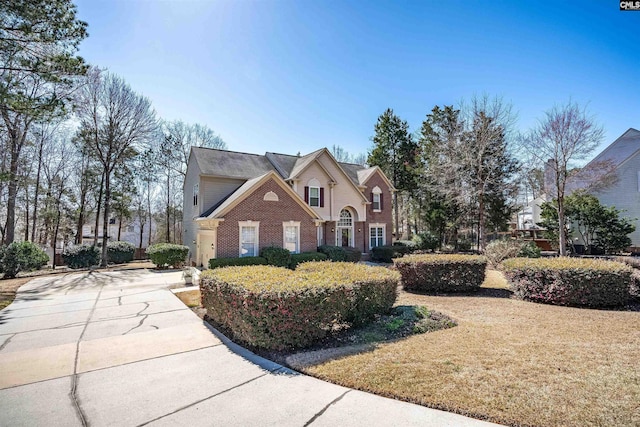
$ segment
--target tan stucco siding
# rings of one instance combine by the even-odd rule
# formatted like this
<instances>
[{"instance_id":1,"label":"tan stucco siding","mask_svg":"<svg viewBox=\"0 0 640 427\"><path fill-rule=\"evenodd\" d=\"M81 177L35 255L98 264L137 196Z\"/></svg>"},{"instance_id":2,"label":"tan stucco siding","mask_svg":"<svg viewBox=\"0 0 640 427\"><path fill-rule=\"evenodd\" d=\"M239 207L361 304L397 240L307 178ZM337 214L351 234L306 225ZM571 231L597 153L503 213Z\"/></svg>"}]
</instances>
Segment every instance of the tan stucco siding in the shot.
<instances>
[{"instance_id":1,"label":"tan stucco siding","mask_svg":"<svg viewBox=\"0 0 640 427\"><path fill-rule=\"evenodd\" d=\"M331 208L332 219L337 219L341 210L345 207L349 206L356 211L357 216L354 220L363 222L366 218L366 205L363 204L363 199L362 194L344 174L330 157L325 153L320 156L318 160L327 171L333 176L337 183L333 189L333 202ZM324 197L331 197L330 191L327 196L326 192Z\"/></svg>"},{"instance_id":2,"label":"tan stucco siding","mask_svg":"<svg viewBox=\"0 0 640 427\"><path fill-rule=\"evenodd\" d=\"M329 176L318 164L314 162L304 171L298 177L298 184L296 187L296 191L300 198L304 200L304 188L309 185L312 180L317 180L322 188L324 188L324 207L311 207L315 212L324 219L327 220L330 218L330 180L331 180Z\"/></svg>"}]
</instances>

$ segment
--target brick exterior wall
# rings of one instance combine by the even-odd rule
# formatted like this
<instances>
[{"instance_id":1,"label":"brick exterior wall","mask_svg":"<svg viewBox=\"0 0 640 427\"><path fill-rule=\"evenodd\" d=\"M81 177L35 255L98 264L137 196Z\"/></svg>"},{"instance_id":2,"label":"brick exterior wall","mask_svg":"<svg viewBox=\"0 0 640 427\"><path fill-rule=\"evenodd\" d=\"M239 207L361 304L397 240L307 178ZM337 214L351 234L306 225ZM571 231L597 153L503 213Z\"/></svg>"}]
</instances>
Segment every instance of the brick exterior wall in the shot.
<instances>
[{"instance_id":1,"label":"brick exterior wall","mask_svg":"<svg viewBox=\"0 0 640 427\"><path fill-rule=\"evenodd\" d=\"M382 223L386 224L385 231L385 244L389 245L392 244L392 238L393 224L392 219L393 201L393 197L388 185L377 171L366 183L367 187L364 192L365 196L369 199L371 198L371 192L374 187L378 186L382 192L382 208L381 212L374 212L372 203L367 206L367 220L364 228L366 247L365 252L369 252L369 225L373 223Z\"/></svg>"},{"instance_id":2,"label":"brick exterior wall","mask_svg":"<svg viewBox=\"0 0 640 427\"><path fill-rule=\"evenodd\" d=\"M275 179L271 178L224 216L224 221L218 226L217 241L217 258L239 257L239 221L250 221L259 222L259 240L258 245L260 249L273 245L283 247L283 221L300 221L300 252L306 252L315 251L317 247L317 231L314 220L305 209L273 180ZM280 199L276 202L263 200L265 194L270 191L274 192Z\"/></svg>"}]
</instances>

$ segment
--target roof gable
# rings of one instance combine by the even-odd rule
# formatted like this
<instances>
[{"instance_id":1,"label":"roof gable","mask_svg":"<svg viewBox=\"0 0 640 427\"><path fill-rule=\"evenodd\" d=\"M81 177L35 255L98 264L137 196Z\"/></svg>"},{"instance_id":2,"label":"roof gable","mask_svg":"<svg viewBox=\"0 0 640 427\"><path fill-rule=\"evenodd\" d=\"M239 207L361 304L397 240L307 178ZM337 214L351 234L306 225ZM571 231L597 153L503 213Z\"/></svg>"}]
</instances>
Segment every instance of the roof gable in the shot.
<instances>
[{"instance_id":1,"label":"roof gable","mask_svg":"<svg viewBox=\"0 0 640 427\"><path fill-rule=\"evenodd\" d=\"M598 163L605 162L610 162L615 166L619 166L635 154L640 150L640 131L633 128L630 128L607 147L591 161L589 162L587 166Z\"/></svg>"},{"instance_id":2,"label":"roof gable","mask_svg":"<svg viewBox=\"0 0 640 427\"><path fill-rule=\"evenodd\" d=\"M212 219L221 218L238 204L252 194L271 178L294 200L314 219L321 219L312 208L311 209L275 171L271 171L247 181L233 193L203 214L200 218Z\"/></svg>"}]
</instances>

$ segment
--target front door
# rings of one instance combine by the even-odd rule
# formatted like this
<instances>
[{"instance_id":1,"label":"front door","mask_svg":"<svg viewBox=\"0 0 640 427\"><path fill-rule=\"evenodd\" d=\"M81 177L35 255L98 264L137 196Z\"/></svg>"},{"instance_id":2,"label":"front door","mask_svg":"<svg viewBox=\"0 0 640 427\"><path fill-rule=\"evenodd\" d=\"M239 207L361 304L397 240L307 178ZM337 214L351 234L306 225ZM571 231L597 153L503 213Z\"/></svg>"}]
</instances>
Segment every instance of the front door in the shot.
<instances>
[{"instance_id":1,"label":"front door","mask_svg":"<svg viewBox=\"0 0 640 427\"><path fill-rule=\"evenodd\" d=\"M341 234L341 246L345 247L350 246L351 246L350 241L351 243L351 229L349 228L342 228L341 230L340 228Z\"/></svg>"},{"instance_id":2,"label":"front door","mask_svg":"<svg viewBox=\"0 0 640 427\"><path fill-rule=\"evenodd\" d=\"M199 264L204 267L208 267L210 259L215 258L216 254L215 247L215 236L212 232L211 234L207 233L208 234L201 234L199 241L199 253L200 255Z\"/></svg>"}]
</instances>

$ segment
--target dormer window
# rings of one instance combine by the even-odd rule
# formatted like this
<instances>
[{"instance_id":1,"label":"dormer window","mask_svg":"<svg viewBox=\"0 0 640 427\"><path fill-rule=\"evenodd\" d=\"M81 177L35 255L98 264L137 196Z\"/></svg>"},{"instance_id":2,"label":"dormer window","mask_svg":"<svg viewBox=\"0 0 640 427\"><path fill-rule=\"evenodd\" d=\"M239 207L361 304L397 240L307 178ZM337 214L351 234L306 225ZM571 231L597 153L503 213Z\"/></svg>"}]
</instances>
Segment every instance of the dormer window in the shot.
<instances>
[{"instance_id":1,"label":"dormer window","mask_svg":"<svg viewBox=\"0 0 640 427\"><path fill-rule=\"evenodd\" d=\"M309 181L309 185L304 187L304 199L307 204L311 207L317 207L321 208L324 207L324 188L320 187L320 182L316 179L312 179Z\"/></svg>"}]
</instances>

